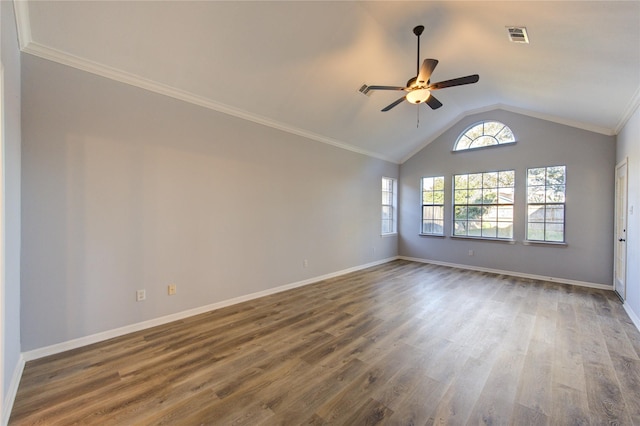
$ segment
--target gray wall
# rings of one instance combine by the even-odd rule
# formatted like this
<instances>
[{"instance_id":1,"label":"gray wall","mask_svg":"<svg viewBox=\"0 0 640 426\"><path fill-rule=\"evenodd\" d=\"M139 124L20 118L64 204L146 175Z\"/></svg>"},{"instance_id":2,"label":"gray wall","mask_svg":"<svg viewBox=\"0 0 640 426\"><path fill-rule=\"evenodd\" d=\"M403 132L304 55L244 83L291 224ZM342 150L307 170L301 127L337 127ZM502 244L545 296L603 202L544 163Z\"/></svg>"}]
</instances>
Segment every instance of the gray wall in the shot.
<instances>
[{"instance_id":1,"label":"gray wall","mask_svg":"<svg viewBox=\"0 0 640 426\"><path fill-rule=\"evenodd\" d=\"M626 302L637 318L640 318L640 264L638 260L640 256L640 142L640 109L637 109L617 138L617 163L627 158L628 172L628 203L629 210L633 207L633 213L628 214L627 219L627 281Z\"/></svg>"},{"instance_id":2,"label":"gray wall","mask_svg":"<svg viewBox=\"0 0 640 426\"><path fill-rule=\"evenodd\" d=\"M495 110L465 117L401 166L399 254L403 256L536 275L610 285L612 281L613 235L613 196L615 153L615 142L614 138L502 110ZM516 190L514 234L517 244L464 239L440 238L419 236L420 226L420 177L444 175L448 185L445 189L445 235L451 235L451 181L453 174L498 170L516 169ZM526 167L567 165L566 247L522 245L525 235L525 181ZM515 145L489 148L473 151L451 153L457 138L468 126L484 119L491 119L503 122L513 130L517 141ZM474 250L475 256L468 256L469 250Z\"/></svg>"},{"instance_id":3,"label":"gray wall","mask_svg":"<svg viewBox=\"0 0 640 426\"><path fill-rule=\"evenodd\" d=\"M23 60L23 162L22 349L26 351L350 268L397 255L397 238L380 238L380 184L382 176L398 177L399 166L249 122L24 54ZM147 301L135 302L135 290L145 288ZM177 283L177 296L166 296L168 283Z\"/></svg>"},{"instance_id":4,"label":"gray wall","mask_svg":"<svg viewBox=\"0 0 640 426\"><path fill-rule=\"evenodd\" d=\"M18 48L15 18L12 2L2 1L0 5L1 9L1 41L2 63L4 67L4 165L5 205L5 278L3 318L0 318L1 325L4 329L4 338L3 359L4 363L3 398L7 395L14 374L19 364L20 350L20 225L21 145L20 89L21 85L20 68L20 53Z\"/></svg>"}]
</instances>

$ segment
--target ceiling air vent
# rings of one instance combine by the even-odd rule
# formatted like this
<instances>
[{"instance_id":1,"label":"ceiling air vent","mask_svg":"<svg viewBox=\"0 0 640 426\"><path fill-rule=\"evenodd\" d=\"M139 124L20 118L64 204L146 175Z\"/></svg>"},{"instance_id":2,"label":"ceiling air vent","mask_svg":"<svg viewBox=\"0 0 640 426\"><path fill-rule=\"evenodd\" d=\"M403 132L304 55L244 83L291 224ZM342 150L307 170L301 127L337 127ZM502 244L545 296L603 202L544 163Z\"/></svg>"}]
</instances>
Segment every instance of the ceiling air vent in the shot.
<instances>
[{"instance_id":1,"label":"ceiling air vent","mask_svg":"<svg viewBox=\"0 0 640 426\"><path fill-rule=\"evenodd\" d=\"M507 27L509 38L511 42L518 43L523 43L528 44L529 40L526 29L525 27Z\"/></svg>"}]
</instances>

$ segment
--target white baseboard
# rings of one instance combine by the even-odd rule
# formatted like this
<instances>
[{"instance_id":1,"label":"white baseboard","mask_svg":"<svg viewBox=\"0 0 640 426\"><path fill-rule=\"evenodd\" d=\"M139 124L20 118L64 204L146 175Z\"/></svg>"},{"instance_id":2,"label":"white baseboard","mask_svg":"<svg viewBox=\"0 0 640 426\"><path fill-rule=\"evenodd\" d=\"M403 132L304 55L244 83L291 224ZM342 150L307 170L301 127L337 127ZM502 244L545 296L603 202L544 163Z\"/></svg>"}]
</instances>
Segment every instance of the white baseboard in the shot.
<instances>
[{"instance_id":1,"label":"white baseboard","mask_svg":"<svg viewBox=\"0 0 640 426\"><path fill-rule=\"evenodd\" d=\"M638 330L640 331L640 317L634 312L626 301L623 303L623 307Z\"/></svg>"},{"instance_id":2,"label":"white baseboard","mask_svg":"<svg viewBox=\"0 0 640 426\"><path fill-rule=\"evenodd\" d=\"M21 355L15 368L12 375L9 387L5 396L2 407L2 417L0 420L0 425L6 426L8 423L18 389L25 364L25 358Z\"/></svg>"},{"instance_id":3,"label":"white baseboard","mask_svg":"<svg viewBox=\"0 0 640 426\"><path fill-rule=\"evenodd\" d=\"M506 275L537 280L554 282L592 288L607 290L613 290L613 285L608 285L561 278L544 276L496 269L473 266L426 259L403 256L397 257L400 259L424 263L434 264L462 269Z\"/></svg>"},{"instance_id":4,"label":"white baseboard","mask_svg":"<svg viewBox=\"0 0 640 426\"><path fill-rule=\"evenodd\" d=\"M22 353L23 362L37 359L113 338L161 325L232 305L270 295L310 284L385 263L398 259L398 257L392 257L362 265L292 283L266 290L249 294L165 316L90 335L75 339L28 351Z\"/></svg>"}]
</instances>

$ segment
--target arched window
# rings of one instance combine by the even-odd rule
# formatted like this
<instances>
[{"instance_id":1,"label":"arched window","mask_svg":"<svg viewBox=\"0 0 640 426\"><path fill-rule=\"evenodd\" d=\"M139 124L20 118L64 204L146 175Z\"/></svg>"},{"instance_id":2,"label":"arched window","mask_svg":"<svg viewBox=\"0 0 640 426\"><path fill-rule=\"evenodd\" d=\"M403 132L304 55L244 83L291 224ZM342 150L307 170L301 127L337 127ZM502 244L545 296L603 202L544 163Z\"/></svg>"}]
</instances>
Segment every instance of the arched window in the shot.
<instances>
[{"instance_id":1,"label":"arched window","mask_svg":"<svg viewBox=\"0 0 640 426\"><path fill-rule=\"evenodd\" d=\"M513 133L510 128L501 122L493 121L483 121L473 125L465 130L458 138L454 147L454 151L458 151L497 145L515 143L515 139Z\"/></svg>"}]
</instances>

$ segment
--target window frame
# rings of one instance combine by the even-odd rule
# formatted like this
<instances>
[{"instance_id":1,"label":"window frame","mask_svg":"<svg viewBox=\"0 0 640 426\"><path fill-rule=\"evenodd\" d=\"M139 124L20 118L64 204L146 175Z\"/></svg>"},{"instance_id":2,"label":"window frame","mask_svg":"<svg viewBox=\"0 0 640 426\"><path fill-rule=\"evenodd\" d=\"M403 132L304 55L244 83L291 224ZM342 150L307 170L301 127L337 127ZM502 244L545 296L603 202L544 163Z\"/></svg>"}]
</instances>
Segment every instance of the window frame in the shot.
<instances>
[{"instance_id":1,"label":"window frame","mask_svg":"<svg viewBox=\"0 0 640 426\"><path fill-rule=\"evenodd\" d=\"M388 236L397 235L397 179L389 177L383 176L381 180L382 187L381 200L381 216L380 227L381 236ZM391 182L391 189L389 192L385 187L385 180ZM385 208L389 208L390 217L385 219ZM387 197L391 204L385 202L385 194L390 193L390 197ZM390 228L385 228L385 223L390 223ZM387 231L386 229L391 229Z\"/></svg>"},{"instance_id":2,"label":"window frame","mask_svg":"<svg viewBox=\"0 0 640 426\"><path fill-rule=\"evenodd\" d=\"M469 126L462 132L461 132L453 146L453 152L462 152L494 147L513 145L517 142L512 129L502 122L495 120L481 120L483 121L476 122ZM495 123L502 126L499 131L494 134L487 133L485 129L486 123ZM480 138L490 138L496 142L494 143L486 145L472 146L471 145ZM497 136L501 134L506 128L512 137L510 140L501 141ZM477 136L472 137L467 134L480 125L482 125L482 133ZM465 137L471 141L467 147L463 148L458 148L459 145L464 139Z\"/></svg>"},{"instance_id":3,"label":"window frame","mask_svg":"<svg viewBox=\"0 0 640 426\"><path fill-rule=\"evenodd\" d=\"M526 216L525 225L525 244L567 245L566 240L566 209L567 167L565 163L564 165L558 165L534 167L527 167L526 172L526 201L525 212ZM562 240L552 239L547 239L547 224L558 224L562 223ZM563 168L563 182L561 185L548 182L548 170L554 168ZM535 170L537 169L544 169L544 185L530 185L530 180L529 176L530 170ZM554 187L563 186L562 197L562 202L555 201L547 202L547 192L549 187ZM562 222L548 220L547 209L549 206L554 207L562 206ZM535 239L530 237L530 223L543 223L543 239ZM530 202L530 188L542 188L546 197L543 202ZM543 221L531 221L530 206L539 206L543 208Z\"/></svg>"},{"instance_id":4,"label":"window frame","mask_svg":"<svg viewBox=\"0 0 640 426\"><path fill-rule=\"evenodd\" d=\"M464 238L494 241L514 242L515 228L515 221L516 193L515 189L516 169L510 169L489 171L452 174L452 219L451 234L452 238ZM484 217L488 212L482 211L479 215L479 219L470 220L469 215L469 207L476 209L478 208L483 209L486 207L495 208L495 220L485 220ZM495 223L496 231L496 236L483 235L484 223ZM469 221L479 222L480 226L480 235L469 235ZM499 236L500 228L499 223L510 223L511 235L503 237ZM510 172L512 181L510 186L500 186L500 174ZM480 188L469 186L469 177L481 175L481 184ZM469 203L470 191L482 194L481 202ZM496 174L496 186L485 186L485 175L487 175L487 182L491 174ZM457 197L456 191L460 191L461 194L466 192L467 203L456 203ZM456 178L466 176L467 185L462 189L456 185ZM466 233L462 234L456 233L456 225L460 222L465 222ZM484 202L485 192L488 196L495 191L496 197L495 202L489 203ZM500 202L500 194L503 193L511 193L511 202ZM500 220L500 211L505 211L510 209L510 216L511 220ZM460 219L458 216L459 207L466 209L465 219ZM510 189L510 191L501 192L501 189Z\"/></svg>"},{"instance_id":5,"label":"window frame","mask_svg":"<svg viewBox=\"0 0 640 426\"><path fill-rule=\"evenodd\" d=\"M445 236L445 193L446 186L445 175L442 176L425 176L420 179L421 210L420 235L429 236ZM441 232L425 232L425 207L430 207L434 208L434 214L436 206L440 208L440 212ZM432 179L432 185L430 191L433 195L432 200L434 200L436 193L441 193L442 199L442 203L425 203L425 179ZM434 180L439 179L442 181L442 189L434 189L436 184ZM432 225L437 225L437 220L434 216L433 218L428 219Z\"/></svg>"}]
</instances>

